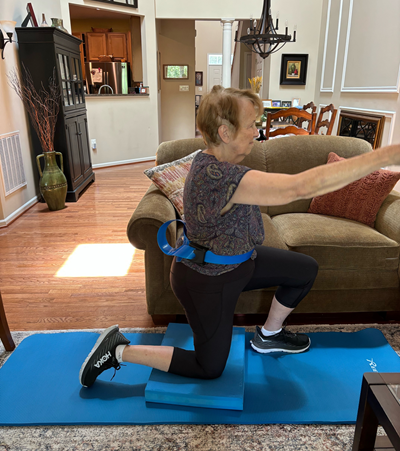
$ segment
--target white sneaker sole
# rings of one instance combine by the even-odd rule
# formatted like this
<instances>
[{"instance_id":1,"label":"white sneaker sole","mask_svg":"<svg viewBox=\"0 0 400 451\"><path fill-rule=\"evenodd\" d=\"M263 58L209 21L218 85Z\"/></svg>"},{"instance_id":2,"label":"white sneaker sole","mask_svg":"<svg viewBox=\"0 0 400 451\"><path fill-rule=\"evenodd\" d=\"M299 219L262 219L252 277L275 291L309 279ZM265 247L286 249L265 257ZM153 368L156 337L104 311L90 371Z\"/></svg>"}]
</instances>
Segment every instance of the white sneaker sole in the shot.
<instances>
[{"instance_id":1,"label":"white sneaker sole","mask_svg":"<svg viewBox=\"0 0 400 451\"><path fill-rule=\"evenodd\" d=\"M311 342L311 340L307 346L308 347L300 350L286 350L279 348L262 349L255 346L251 340L250 342L251 346L256 352L264 354L269 353L275 352L294 353L292 354L301 353L306 351L309 349Z\"/></svg>"},{"instance_id":2,"label":"white sneaker sole","mask_svg":"<svg viewBox=\"0 0 400 451\"><path fill-rule=\"evenodd\" d=\"M114 329L118 329L118 325L114 325L104 330L97 340L94 346L82 365L80 371L79 376L79 380L82 386L86 387L82 382L82 375L87 363L94 353L98 348L104 338L108 333Z\"/></svg>"}]
</instances>

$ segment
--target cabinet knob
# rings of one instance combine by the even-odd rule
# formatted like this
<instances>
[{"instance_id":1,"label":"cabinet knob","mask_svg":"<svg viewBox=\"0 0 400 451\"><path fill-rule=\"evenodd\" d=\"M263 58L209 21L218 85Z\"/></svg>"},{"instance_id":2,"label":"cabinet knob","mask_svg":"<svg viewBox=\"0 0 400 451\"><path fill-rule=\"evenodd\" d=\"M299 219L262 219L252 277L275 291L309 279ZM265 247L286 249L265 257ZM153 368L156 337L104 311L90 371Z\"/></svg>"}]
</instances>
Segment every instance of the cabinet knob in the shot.
<instances>
[{"instance_id":1,"label":"cabinet knob","mask_svg":"<svg viewBox=\"0 0 400 451\"><path fill-rule=\"evenodd\" d=\"M75 134L79 135L82 135L82 132L78 132Z\"/></svg>"}]
</instances>

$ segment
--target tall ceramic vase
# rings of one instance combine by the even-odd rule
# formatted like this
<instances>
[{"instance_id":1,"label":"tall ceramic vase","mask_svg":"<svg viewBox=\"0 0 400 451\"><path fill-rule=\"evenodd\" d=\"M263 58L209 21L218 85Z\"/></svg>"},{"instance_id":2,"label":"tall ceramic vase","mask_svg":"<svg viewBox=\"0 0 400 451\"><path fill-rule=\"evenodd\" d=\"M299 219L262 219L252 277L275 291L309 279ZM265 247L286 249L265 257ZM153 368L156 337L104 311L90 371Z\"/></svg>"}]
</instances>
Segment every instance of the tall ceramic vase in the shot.
<instances>
[{"instance_id":1,"label":"tall ceramic vase","mask_svg":"<svg viewBox=\"0 0 400 451\"><path fill-rule=\"evenodd\" d=\"M36 159L41 179L39 184L42 195L46 202L49 210L54 211L64 209L67 191L67 181L63 171L63 158L60 152L51 151L37 156ZM42 173L40 160L43 156L44 160L44 169ZM60 156L61 170L57 164L56 155Z\"/></svg>"}]
</instances>

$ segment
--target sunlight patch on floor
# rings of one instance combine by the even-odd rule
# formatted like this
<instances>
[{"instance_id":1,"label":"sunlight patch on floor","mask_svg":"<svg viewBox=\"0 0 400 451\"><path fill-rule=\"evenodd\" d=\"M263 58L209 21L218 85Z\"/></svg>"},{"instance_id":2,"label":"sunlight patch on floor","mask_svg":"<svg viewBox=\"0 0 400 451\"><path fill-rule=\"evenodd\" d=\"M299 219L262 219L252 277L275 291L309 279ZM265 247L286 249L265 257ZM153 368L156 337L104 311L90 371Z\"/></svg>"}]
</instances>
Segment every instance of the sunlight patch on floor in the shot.
<instances>
[{"instance_id":1,"label":"sunlight patch on floor","mask_svg":"<svg viewBox=\"0 0 400 451\"><path fill-rule=\"evenodd\" d=\"M55 277L114 277L125 276L128 272L136 250L131 244L86 244L78 245L61 268L60 268Z\"/></svg>"}]
</instances>

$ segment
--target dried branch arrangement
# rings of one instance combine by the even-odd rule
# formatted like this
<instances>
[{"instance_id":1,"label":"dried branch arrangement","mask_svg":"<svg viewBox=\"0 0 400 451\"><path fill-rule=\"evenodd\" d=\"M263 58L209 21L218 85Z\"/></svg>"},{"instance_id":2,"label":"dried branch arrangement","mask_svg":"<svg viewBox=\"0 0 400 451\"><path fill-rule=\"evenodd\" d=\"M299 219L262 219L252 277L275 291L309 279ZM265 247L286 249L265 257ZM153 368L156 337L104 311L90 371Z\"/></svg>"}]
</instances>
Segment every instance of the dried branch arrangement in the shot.
<instances>
[{"instance_id":1,"label":"dried branch arrangement","mask_svg":"<svg viewBox=\"0 0 400 451\"><path fill-rule=\"evenodd\" d=\"M41 88L39 93L35 88L31 75L24 65L22 71L19 75L16 69L12 70L8 76L10 86L13 88L22 101L28 113L41 144L43 152L50 152L54 150L54 138L55 128L60 106L60 92L59 87L56 82L55 67L53 70L53 75L49 79L48 84L48 92L44 87L43 83L41 83Z\"/></svg>"},{"instance_id":2,"label":"dried branch arrangement","mask_svg":"<svg viewBox=\"0 0 400 451\"><path fill-rule=\"evenodd\" d=\"M259 94L262 83L262 77L257 77L259 76L251 78L248 79L250 83L252 91Z\"/></svg>"}]
</instances>

